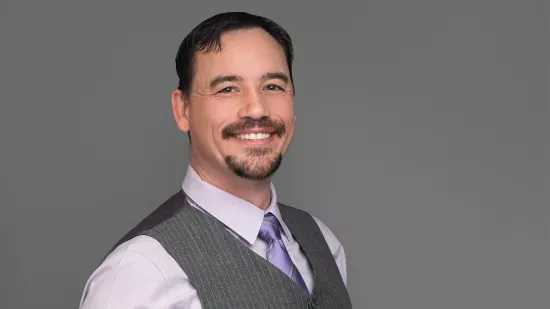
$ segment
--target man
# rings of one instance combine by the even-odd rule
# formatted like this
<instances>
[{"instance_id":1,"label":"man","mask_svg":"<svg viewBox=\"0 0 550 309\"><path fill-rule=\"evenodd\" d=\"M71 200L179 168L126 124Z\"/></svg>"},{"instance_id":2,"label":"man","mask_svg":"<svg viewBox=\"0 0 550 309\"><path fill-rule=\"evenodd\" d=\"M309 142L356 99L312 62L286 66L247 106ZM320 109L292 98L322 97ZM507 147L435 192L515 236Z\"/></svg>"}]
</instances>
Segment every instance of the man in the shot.
<instances>
[{"instance_id":1,"label":"man","mask_svg":"<svg viewBox=\"0 0 550 309\"><path fill-rule=\"evenodd\" d=\"M245 13L222 13L209 18L193 29L181 44L175 61L180 85L172 94L172 109L179 129L188 133L191 145L191 160L181 189L118 242L97 270L90 277L83 292L80 309L142 308L176 308L187 309L210 308L352 308L346 288L346 265L344 249L338 240L324 224L304 211L278 203L276 192L271 180L292 140L295 120L293 108L294 86L292 75L292 42L286 31L269 19Z\"/></svg>"}]
</instances>

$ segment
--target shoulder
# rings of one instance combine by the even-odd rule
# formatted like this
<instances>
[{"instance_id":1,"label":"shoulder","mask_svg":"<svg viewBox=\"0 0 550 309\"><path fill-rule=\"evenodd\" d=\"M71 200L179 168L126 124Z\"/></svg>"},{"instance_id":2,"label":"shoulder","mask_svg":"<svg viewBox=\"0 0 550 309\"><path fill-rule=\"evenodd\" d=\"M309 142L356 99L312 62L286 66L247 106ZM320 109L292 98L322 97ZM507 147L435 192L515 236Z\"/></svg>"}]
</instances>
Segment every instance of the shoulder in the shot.
<instances>
[{"instance_id":1,"label":"shoulder","mask_svg":"<svg viewBox=\"0 0 550 309\"><path fill-rule=\"evenodd\" d=\"M343 247L341 243L337 237L328 226L321 221L321 220L314 216L311 217L314 219L322 233L333 255L337 253Z\"/></svg>"},{"instance_id":2,"label":"shoulder","mask_svg":"<svg viewBox=\"0 0 550 309\"><path fill-rule=\"evenodd\" d=\"M154 295L158 288L178 282L184 282L187 278L174 260L156 240L148 236L139 235L117 246L105 259L89 278L82 295L80 309L99 308L103 309L138 306L146 304ZM180 289L178 293L187 293ZM155 301L163 301L159 299Z\"/></svg>"},{"instance_id":3,"label":"shoulder","mask_svg":"<svg viewBox=\"0 0 550 309\"><path fill-rule=\"evenodd\" d=\"M294 216L298 216L302 218L310 218L314 220L316 224L319 228L323 235L333 255L337 254L342 248L342 244L336 236L327 225L320 220L320 219L306 211L295 207L279 203L279 207L282 212L287 214L291 214Z\"/></svg>"},{"instance_id":4,"label":"shoulder","mask_svg":"<svg viewBox=\"0 0 550 309\"><path fill-rule=\"evenodd\" d=\"M320 219L306 211L295 207L280 203L279 202L279 207L284 216L289 215L294 218L299 217L303 219L309 220L313 219L316 224L319 228L322 234L332 253L335 257L343 251L343 247L340 241L327 225L320 220Z\"/></svg>"},{"instance_id":5,"label":"shoulder","mask_svg":"<svg viewBox=\"0 0 550 309\"><path fill-rule=\"evenodd\" d=\"M329 227L318 218L312 215L308 212L288 205L280 204L281 208L286 212L289 211L302 217L309 217L313 219L321 232L328 246L338 268L345 284L347 284L347 264L346 257L343 245L338 238L332 231Z\"/></svg>"},{"instance_id":6,"label":"shoulder","mask_svg":"<svg viewBox=\"0 0 550 309\"><path fill-rule=\"evenodd\" d=\"M313 216L312 216L315 221L319 227L330 249L345 285L347 285L347 264L346 257L343 245L341 243L334 233L330 230L328 226L324 224L321 220Z\"/></svg>"}]
</instances>

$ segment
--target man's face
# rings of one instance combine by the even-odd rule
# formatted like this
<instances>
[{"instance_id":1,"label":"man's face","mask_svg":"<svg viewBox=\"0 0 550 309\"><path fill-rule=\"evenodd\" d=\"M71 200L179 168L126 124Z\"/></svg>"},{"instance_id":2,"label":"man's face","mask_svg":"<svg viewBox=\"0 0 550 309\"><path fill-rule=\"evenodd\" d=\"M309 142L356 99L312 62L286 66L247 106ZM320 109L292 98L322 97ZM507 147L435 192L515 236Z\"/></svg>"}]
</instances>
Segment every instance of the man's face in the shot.
<instances>
[{"instance_id":1,"label":"man's face","mask_svg":"<svg viewBox=\"0 0 550 309\"><path fill-rule=\"evenodd\" d=\"M192 142L192 157L204 168L217 170L222 169L229 170L241 177L252 180L262 180L268 178L274 174L289 146L293 136L295 117L293 109L293 90L288 67L283 50L273 38L263 30L254 28L227 32L221 36L222 49L218 52L196 54L193 80L188 105L188 116Z\"/></svg>"}]
</instances>

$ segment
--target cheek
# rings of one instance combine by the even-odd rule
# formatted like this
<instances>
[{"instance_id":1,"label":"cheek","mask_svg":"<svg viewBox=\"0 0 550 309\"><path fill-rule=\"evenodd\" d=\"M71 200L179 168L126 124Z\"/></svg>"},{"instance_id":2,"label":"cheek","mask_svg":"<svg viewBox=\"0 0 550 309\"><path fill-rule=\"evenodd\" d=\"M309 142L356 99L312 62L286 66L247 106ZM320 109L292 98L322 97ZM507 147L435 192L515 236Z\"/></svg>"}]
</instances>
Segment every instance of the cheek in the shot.
<instances>
[{"instance_id":1,"label":"cheek","mask_svg":"<svg viewBox=\"0 0 550 309\"><path fill-rule=\"evenodd\" d=\"M270 107L272 117L278 118L285 122L285 124L289 124L294 117L294 104L293 99L291 95L286 93L284 94L268 95L265 97L267 103Z\"/></svg>"},{"instance_id":2,"label":"cheek","mask_svg":"<svg viewBox=\"0 0 550 309\"><path fill-rule=\"evenodd\" d=\"M293 125L295 116L294 111L292 104L281 104L274 110L274 114L285 123L285 125L289 127L288 130Z\"/></svg>"},{"instance_id":3,"label":"cheek","mask_svg":"<svg viewBox=\"0 0 550 309\"><path fill-rule=\"evenodd\" d=\"M212 143L212 137L215 136L215 132L213 132L213 127L215 126L215 122L217 121L215 117L208 108L200 108L202 109L195 108L190 115L191 119L192 133L190 134L196 136L195 140L199 143L199 138L201 139L200 143L206 145Z\"/></svg>"},{"instance_id":4,"label":"cheek","mask_svg":"<svg viewBox=\"0 0 550 309\"><path fill-rule=\"evenodd\" d=\"M207 126L210 134L214 134L214 137L219 136L224 128L233 121L230 120L234 119L235 112L234 107L232 107L228 104L211 104L207 110L206 110L208 122Z\"/></svg>"}]
</instances>

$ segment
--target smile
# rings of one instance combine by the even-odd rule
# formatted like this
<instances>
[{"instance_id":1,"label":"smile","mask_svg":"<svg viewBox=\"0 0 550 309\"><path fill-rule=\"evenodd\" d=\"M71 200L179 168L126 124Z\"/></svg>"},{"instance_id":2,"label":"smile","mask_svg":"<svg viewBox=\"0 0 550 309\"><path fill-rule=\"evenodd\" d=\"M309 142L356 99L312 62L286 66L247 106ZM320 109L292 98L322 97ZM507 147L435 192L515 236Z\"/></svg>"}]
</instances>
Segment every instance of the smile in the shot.
<instances>
[{"instance_id":1,"label":"smile","mask_svg":"<svg viewBox=\"0 0 550 309\"><path fill-rule=\"evenodd\" d=\"M269 133L249 133L245 134L240 134L236 136L238 139L249 140L263 140L267 139L271 137L271 134Z\"/></svg>"}]
</instances>

